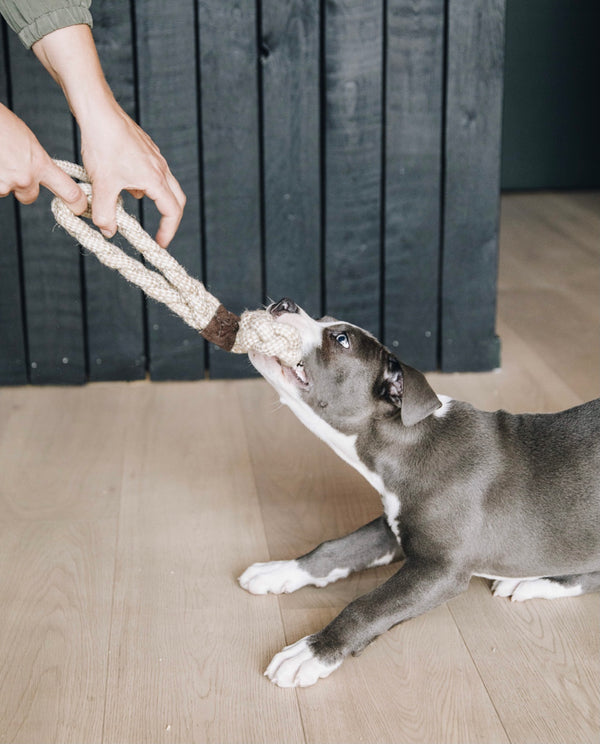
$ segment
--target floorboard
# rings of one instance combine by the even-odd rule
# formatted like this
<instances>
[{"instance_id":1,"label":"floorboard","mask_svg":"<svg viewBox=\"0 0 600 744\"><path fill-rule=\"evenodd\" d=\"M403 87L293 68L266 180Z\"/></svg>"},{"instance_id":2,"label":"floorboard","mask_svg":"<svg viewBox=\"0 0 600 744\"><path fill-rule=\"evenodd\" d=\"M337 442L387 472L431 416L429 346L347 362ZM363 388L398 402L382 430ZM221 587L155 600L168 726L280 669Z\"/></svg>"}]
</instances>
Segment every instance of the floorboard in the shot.
<instances>
[{"instance_id":1,"label":"floorboard","mask_svg":"<svg viewBox=\"0 0 600 744\"><path fill-rule=\"evenodd\" d=\"M0 388L0 742L35 744L76 742L145 743L343 742L529 744L597 742L600 734L600 597L596 595L553 601L535 600L520 604L491 597L487 580L473 579L468 592L431 612L397 627L313 688L281 691L261 676L267 662L282 646L322 627L349 602L390 577L394 567L375 568L320 590L311 587L283 597L252 597L239 588L235 578L253 561L295 557L325 539L343 534L374 518L382 507L373 489L302 426L262 380L185 383L98 383L82 388ZM497 327L502 343L502 368L486 374L429 374L434 389L487 409L556 411L600 394L600 307L600 193L575 194L513 194L503 197Z\"/></svg>"},{"instance_id":2,"label":"floorboard","mask_svg":"<svg viewBox=\"0 0 600 744\"><path fill-rule=\"evenodd\" d=\"M101 740L110 629L110 611L122 470L122 450L128 407L123 388L108 389L99 385L88 388L14 388L0 391L0 688L0 742L41 742L96 742Z\"/></svg>"},{"instance_id":3,"label":"floorboard","mask_svg":"<svg viewBox=\"0 0 600 744\"><path fill-rule=\"evenodd\" d=\"M264 545L265 537L240 411L235 383L135 386L137 413L126 444L124 476L115 579L104 742L151 742L295 742L304 740L297 701L292 694L275 700L275 691L261 676L270 644L283 645L284 638L278 604L255 602L234 581Z\"/></svg>"}]
</instances>

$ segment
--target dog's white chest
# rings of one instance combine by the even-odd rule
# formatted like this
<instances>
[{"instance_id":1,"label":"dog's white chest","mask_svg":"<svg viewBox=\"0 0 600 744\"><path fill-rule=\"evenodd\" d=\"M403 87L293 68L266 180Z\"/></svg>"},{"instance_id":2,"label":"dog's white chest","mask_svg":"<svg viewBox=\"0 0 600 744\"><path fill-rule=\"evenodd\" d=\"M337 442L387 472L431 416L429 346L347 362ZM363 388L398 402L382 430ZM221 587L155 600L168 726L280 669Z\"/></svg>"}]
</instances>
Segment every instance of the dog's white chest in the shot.
<instances>
[{"instance_id":1,"label":"dog's white chest","mask_svg":"<svg viewBox=\"0 0 600 744\"><path fill-rule=\"evenodd\" d=\"M401 506L400 499L394 494L387 490L382 478L376 473L368 469L358 456L356 447L357 435L347 435L340 432L324 421L308 406L303 402L287 396L281 396L281 402L290 407L303 424L327 444L345 461L357 470L375 489L381 496L384 510L388 523L395 535L399 539L398 519Z\"/></svg>"},{"instance_id":2,"label":"dog's white chest","mask_svg":"<svg viewBox=\"0 0 600 744\"><path fill-rule=\"evenodd\" d=\"M384 510L388 524L398 540L400 539L399 530L399 518L401 505L400 500L396 495L385 490L381 494Z\"/></svg>"}]
</instances>

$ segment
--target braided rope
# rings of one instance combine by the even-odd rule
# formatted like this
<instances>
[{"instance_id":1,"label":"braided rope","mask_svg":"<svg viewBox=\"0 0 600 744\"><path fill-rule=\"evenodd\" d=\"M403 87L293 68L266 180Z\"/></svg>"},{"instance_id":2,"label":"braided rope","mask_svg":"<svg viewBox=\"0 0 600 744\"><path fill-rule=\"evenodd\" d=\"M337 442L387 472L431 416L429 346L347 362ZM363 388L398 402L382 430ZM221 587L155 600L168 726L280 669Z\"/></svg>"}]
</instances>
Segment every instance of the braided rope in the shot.
<instances>
[{"instance_id":1,"label":"braided rope","mask_svg":"<svg viewBox=\"0 0 600 744\"><path fill-rule=\"evenodd\" d=\"M144 230L136 219L125 211L119 199L116 220L119 233L159 271L153 271L129 256L70 210L60 198L54 197L51 206L56 222L104 264L118 271L130 282L141 288L149 296L165 304L188 324L213 342L234 353L248 353L251 349L277 358L284 364L294 367L301 359L301 342L298 332L289 325L279 323L265 310L245 311L240 318L227 311L215 297L208 292L202 283L188 274L169 252L159 246ZM66 161L54 160L56 164L71 177L78 179L90 206L92 189L87 172L80 166ZM82 217L91 218L91 205Z\"/></svg>"}]
</instances>

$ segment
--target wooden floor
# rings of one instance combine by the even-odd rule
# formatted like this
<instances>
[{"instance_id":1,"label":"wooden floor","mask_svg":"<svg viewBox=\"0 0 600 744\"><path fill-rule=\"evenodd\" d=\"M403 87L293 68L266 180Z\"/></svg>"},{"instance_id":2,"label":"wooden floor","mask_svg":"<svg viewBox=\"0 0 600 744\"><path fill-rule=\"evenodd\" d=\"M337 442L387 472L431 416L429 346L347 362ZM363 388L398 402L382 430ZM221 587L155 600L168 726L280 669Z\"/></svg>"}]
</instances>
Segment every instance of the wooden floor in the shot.
<instances>
[{"instance_id":1,"label":"wooden floor","mask_svg":"<svg viewBox=\"0 0 600 744\"><path fill-rule=\"evenodd\" d=\"M381 582L394 569L378 568L323 589L306 589L285 597L252 597L239 588L235 578L253 561L297 556L322 540L351 530L380 513L379 499L365 482L301 427L262 381L181 384L95 384L84 388L4 389L0 391L0 742L218 743L372 742L597 743L600 735L600 596L518 603L492 598L486 580L474 579L467 594L390 632L315 687L302 690L279 690L261 675L267 663L282 646L322 627L350 600ZM507 196L503 199L498 328L503 347L503 369L487 374L429 375L436 390L493 409L553 411L599 395L600 194Z\"/></svg>"}]
</instances>

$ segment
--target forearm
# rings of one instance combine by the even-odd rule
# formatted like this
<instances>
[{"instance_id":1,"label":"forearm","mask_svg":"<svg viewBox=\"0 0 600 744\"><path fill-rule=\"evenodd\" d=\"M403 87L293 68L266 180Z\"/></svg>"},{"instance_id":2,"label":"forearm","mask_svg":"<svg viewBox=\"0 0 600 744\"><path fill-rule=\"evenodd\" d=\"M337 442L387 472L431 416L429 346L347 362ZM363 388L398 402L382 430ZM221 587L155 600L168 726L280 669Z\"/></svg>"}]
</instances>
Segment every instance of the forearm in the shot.
<instances>
[{"instance_id":1,"label":"forearm","mask_svg":"<svg viewBox=\"0 0 600 744\"><path fill-rule=\"evenodd\" d=\"M97 120L99 108L116 106L116 102L104 76L90 29L87 25L80 24L60 29L43 37L33 45L32 50L46 69L62 89L72 112L82 129Z\"/></svg>"}]
</instances>

